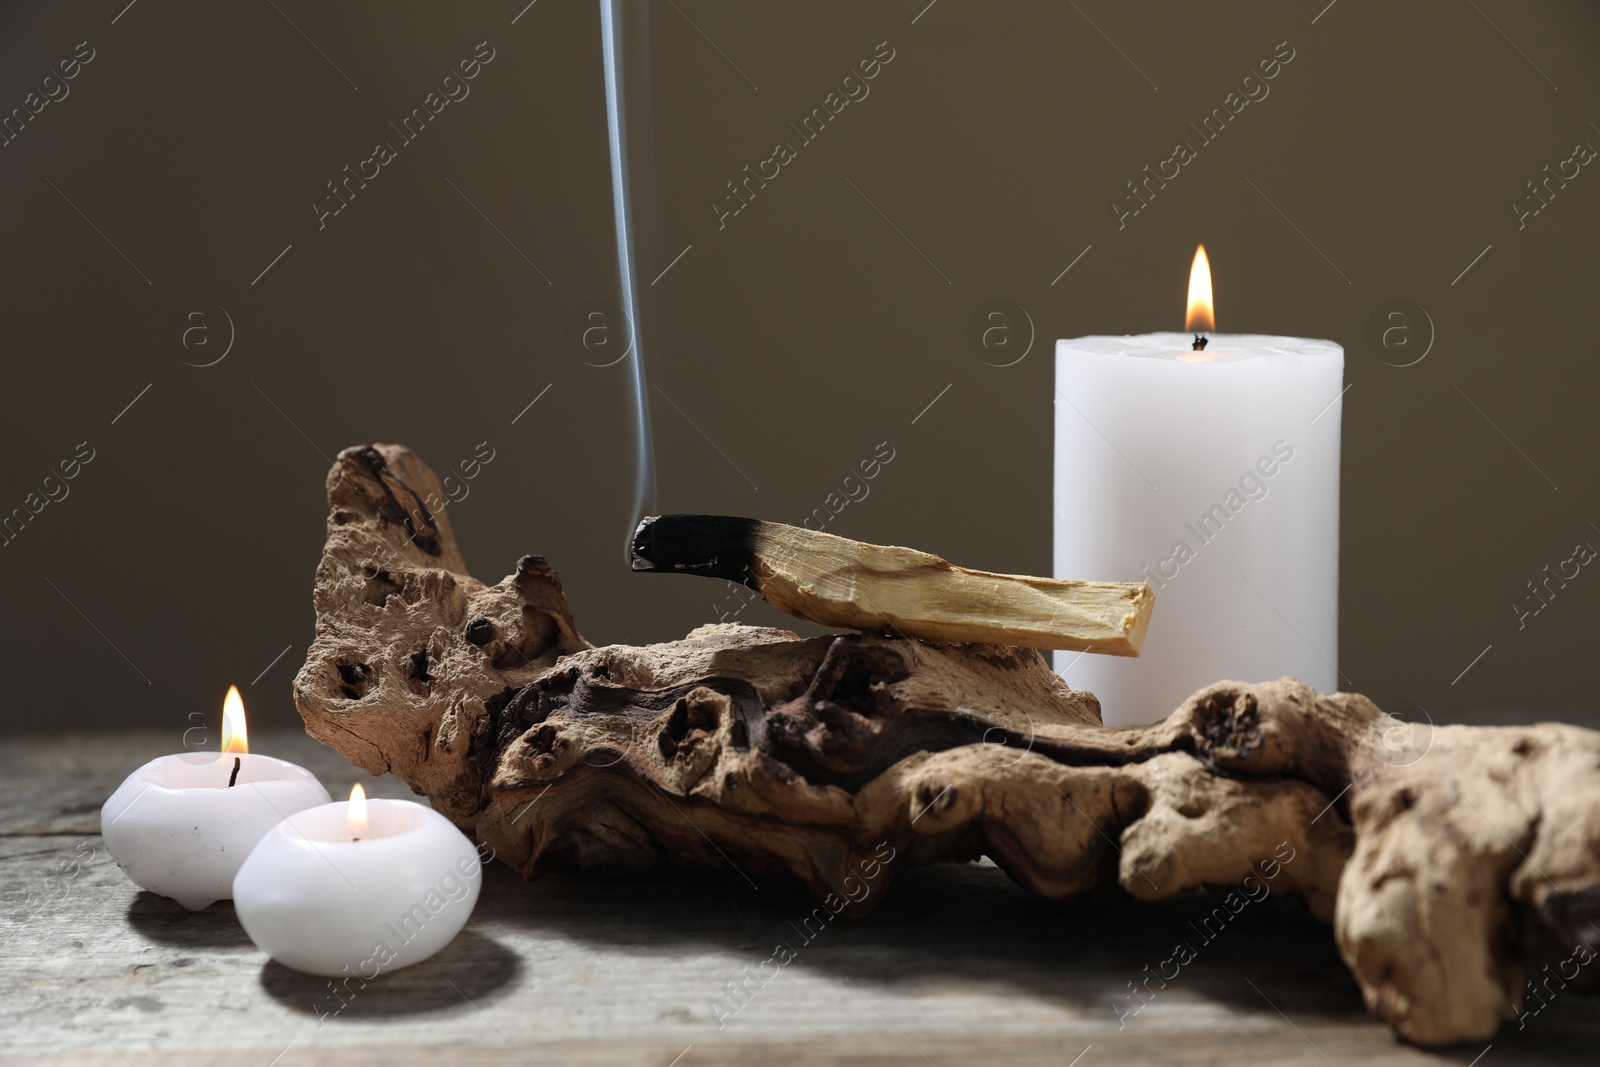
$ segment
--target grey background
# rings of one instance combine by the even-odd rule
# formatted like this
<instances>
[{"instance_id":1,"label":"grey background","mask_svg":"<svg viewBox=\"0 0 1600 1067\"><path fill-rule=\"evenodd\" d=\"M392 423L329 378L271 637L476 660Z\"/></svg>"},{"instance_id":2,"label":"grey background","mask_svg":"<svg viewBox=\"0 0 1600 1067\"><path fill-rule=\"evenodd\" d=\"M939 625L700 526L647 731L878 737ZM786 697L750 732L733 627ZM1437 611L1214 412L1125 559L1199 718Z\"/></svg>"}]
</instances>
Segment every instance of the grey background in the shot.
<instances>
[{"instance_id":1,"label":"grey background","mask_svg":"<svg viewBox=\"0 0 1600 1067\"><path fill-rule=\"evenodd\" d=\"M1512 603L1582 540L1598 546L1594 241L1600 179L1588 166L1520 231L1511 202L1582 140L1600 147L1600 9L1573 2L973 3L966 0L768 4L680 0L652 5L650 37L656 171L643 281L689 249L649 290L646 325L660 508L800 520L885 440L896 458L828 528L856 538L911 544L990 570L1049 573L1053 338L1180 328L1189 257L1200 240L1212 253L1221 330L1327 337L1347 346L1340 666L1352 685L1393 710L1445 719L1493 711L1555 718L1596 708L1588 672L1600 583L1588 567L1520 631ZM739 604L720 583L630 574L621 562L635 482L626 366L586 365L579 316L616 295L597 4L589 0L433 5L109 1L0 7L0 109L10 111L85 39L97 55L0 155L0 262L6 365L0 511L17 507L84 440L96 458L0 552L9 732L214 721L226 685L237 682L258 725L295 722L288 684L311 637L310 586L324 527L323 477L336 450L373 439L407 443L441 471L489 444L495 454L449 511L476 574L493 582L525 551L544 552L562 573L580 626L594 642L666 640ZM1107 204L1286 40L1296 57L1196 160L1120 232ZM311 204L483 40L496 52L470 87L320 232ZM886 40L896 57L796 160L720 231L710 203ZM993 299L1025 308L1037 341L1015 366L967 343L968 319ZM1373 313L1401 298L1425 308L1411 336L1437 335L1421 364L1367 343ZM779 622L761 603L737 618Z\"/></svg>"}]
</instances>

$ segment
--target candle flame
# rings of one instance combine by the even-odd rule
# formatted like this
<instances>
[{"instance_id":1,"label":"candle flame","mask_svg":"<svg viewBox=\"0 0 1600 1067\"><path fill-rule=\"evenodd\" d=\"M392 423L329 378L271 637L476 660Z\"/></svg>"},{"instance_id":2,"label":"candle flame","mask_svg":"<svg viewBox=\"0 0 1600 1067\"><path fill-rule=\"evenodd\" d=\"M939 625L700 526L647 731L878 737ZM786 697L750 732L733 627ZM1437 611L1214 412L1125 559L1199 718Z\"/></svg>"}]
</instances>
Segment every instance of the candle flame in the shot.
<instances>
[{"instance_id":1,"label":"candle flame","mask_svg":"<svg viewBox=\"0 0 1600 1067\"><path fill-rule=\"evenodd\" d=\"M1206 252L1203 245L1198 245L1192 264L1188 288L1186 322L1185 331L1196 333L1215 332L1215 322L1211 273Z\"/></svg>"},{"instance_id":2,"label":"candle flame","mask_svg":"<svg viewBox=\"0 0 1600 1067\"><path fill-rule=\"evenodd\" d=\"M236 686L230 686L226 696L223 708L222 733L222 753L227 754L243 754L248 752L247 731L244 704Z\"/></svg>"},{"instance_id":3,"label":"candle flame","mask_svg":"<svg viewBox=\"0 0 1600 1067\"><path fill-rule=\"evenodd\" d=\"M363 786L358 782L353 786L347 806L346 819L347 830L353 839L358 839L367 833L368 826L367 801Z\"/></svg>"}]
</instances>

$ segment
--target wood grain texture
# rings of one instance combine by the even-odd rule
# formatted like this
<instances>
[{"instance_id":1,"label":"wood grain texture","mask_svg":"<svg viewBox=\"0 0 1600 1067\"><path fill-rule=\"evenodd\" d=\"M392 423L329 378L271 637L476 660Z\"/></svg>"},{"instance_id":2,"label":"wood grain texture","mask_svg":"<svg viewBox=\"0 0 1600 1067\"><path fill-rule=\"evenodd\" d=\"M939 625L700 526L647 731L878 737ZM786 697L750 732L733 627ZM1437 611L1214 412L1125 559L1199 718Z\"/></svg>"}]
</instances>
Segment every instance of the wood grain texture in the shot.
<instances>
[{"instance_id":1,"label":"wood grain texture","mask_svg":"<svg viewBox=\"0 0 1600 1067\"><path fill-rule=\"evenodd\" d=\"M775 607L793 617L822 625L938 642L974 642L1130 656L1140 654L1156 596L1149 584L1061 579L995 573L956 566L935 555L906 547L874 545L782 523L728 516L666 515L644 518L633 537L634 570L685 573L740 582L757 591Z\"/></svg>"},{"instance_id":2,"label":"wood grain texture","mask_svg":"<svg viewBox=\"0 0 1600 1067\"><path fill-rule=\"evenodd\" d=\"M924 868L905 873L868 922L838 918L803 945L794 928L813 912L814 900L774 884L754 890L733 872L665 871L633 876L551 875L530 887L502 864L489 865L479 906L461 937L434 959L376 981L319 1026L319 1011L335 1006L324 981L294 974L266 960L244 937L226 901L197 914L139 890L109 861L95 833L38 831L76 818L92 792L108 792L134 764L174 746L160 733L8 740L0 753L5 802L0 830L0 1063L82 1067L254 1065L430 1065L623 1064L696 1065L992 1064L1116 1064L1465 1065L1484 1045L1435 1054L1400 1045L1363 1011L1360 993L1321 925L1295 902L1268 898L1252 905L1209 942L1196 932L1217 903L1205 892L1151 904L1095 900L1067 907L1026 893L989 862ZM1589 1063L1600 1029L1591 1003L1560 996L1524 1029L1506 1026L1482 1063ZM332 788L358 778L374 796L405 796L410 791L391 775L374 780L307 737L261 732L255 748L308 765ZM728 984L760 969L781 939L799 945L797 957L719 1026ZM1185 940L1197 948L1197 958L1133 1015L1130 988Z\"/></svg>"},{"instance_id":3,"label":"wood grain texture","mask_svg":"<svg viewBox=\"0 0 1600 1067\"><path fill-rule=\"evenodd\" d=\"M1318 694L1295 680L1216 683L1195 693L1161 723L1108 730L1093 695L1069 689L1035 650L1002 645L932 642L864 632L804 639L786 630L720 625L660 645L590 647L578 633L557 575L541 557L523 557L514 574L491 587L458 570L451 532L420 511L398 516L389 501L428 497L438 489L431 470L402 446L346 449L329 474L329 532L314 591L318 633L295 683L295 702L310 732L371 771L394 771L526 878L572 869L631 875L666 863L732 870L752 888L800 883L821 901L799 928L879 908L891 883L918 865L989 857L1019 884L1049 899L1163 899L1200 887L1218 888L1223 902L1201 926L1223 925L1256 894L1294 896L1327 921L1369 1007L1409 1041L1432 1045L1490 1038L1507 1018L1527 1018L1526 978L1576 996L1599 985L1600 918L1600 734L1554 723L1508 729L1409 726L1357 694ZM1188 965L1178 952L1156 970Z\"/></svg>"}]
</instances>

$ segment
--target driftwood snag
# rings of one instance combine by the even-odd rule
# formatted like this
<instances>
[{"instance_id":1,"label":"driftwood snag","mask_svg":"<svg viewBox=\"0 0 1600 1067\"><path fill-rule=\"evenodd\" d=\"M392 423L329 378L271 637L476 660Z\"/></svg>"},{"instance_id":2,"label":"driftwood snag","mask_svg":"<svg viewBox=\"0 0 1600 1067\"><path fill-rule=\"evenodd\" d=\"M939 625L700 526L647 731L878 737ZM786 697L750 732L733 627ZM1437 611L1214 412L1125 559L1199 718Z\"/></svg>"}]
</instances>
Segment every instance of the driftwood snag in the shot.
<instances>
[{"instance_id":1,"label":"driftwood snag","mask_svg":"<svg viewBox=\"0 0 1600 1067\"><path fill-rule=\"evenodd\" d=\"M633 539L633 570L674 571L742 582L790 616L829 627L842 627L930 641L978 642L1136 657L1141 652L1155 596L1148 584L1068 580L991 573L955 566L935 555L903 547L873 545L795 526L740 517L700 515L665 515L643 519Z\"/></svg>"},{"instance_id":2,"label":"driftwood snag","mask_svg":"<svg viewBox=\"0 0 1600 1067\"><path fill-rule=\"evenodd\" d=\"M294 689L308 732L374 773L391 769L528 878L558 868L631 872L664 862L734 869L757 885L794 878L838 910L870 910L885 894L855 892L869 869L876 889L907 865L990 856L1023 886L1053 899L1113 891L1148 900L1207 885L1227 897L1249 883L1302 898L1334 931L1370 1008L1408 1039L1425 1045L1485 1039L1523 1007L1525 975L1544 998L1596 987L1600 915L1600 734L1555 723L1518 728L1410 727L1356 694L1319 695L1297 681L1220 682L1198 692L1159 724L1106 729L1094 696L1069 689L1035 650L983 644L941 644L861 633L802 639L787 631L731 625L703 626L679 642L591 648L577 632L555 573L535 555L493 587L468 577L446 520L421 505L439 483L405 448L381 445L342 452L327 482L332 509L315 591L317 633Z\"/></svg>"}]
</instances>

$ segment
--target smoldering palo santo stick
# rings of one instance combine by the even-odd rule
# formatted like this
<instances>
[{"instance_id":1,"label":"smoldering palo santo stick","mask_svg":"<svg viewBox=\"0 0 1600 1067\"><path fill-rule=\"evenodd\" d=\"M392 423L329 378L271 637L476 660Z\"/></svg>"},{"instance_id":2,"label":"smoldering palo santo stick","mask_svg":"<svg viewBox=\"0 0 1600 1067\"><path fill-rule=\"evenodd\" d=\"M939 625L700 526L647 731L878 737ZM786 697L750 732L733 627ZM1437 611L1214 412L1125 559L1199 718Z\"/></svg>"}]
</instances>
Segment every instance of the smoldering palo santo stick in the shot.
<instances>
[{"instance_id":1,"label":"smoldering palo santo stick","mask_svg":"<svg viewBox=\"0 0 1600 1067\"><path fill-rule=\"evenodd\" d=\"M1137 657L1142 647L1154 603L1154 592L1147 584L1082 581L990 573L956 566L937 556L904 547L874 545L779 523L740 517L680 514L648 517L637 528L633 543L633 570L689 573L744 583L786 614L818 624L936 641L977 642Z\"/></svg>"}]
</instances>

